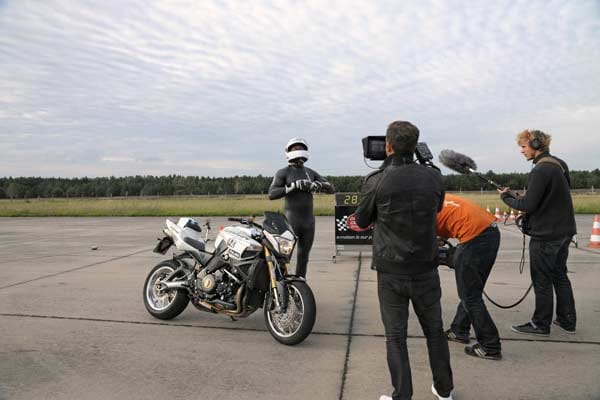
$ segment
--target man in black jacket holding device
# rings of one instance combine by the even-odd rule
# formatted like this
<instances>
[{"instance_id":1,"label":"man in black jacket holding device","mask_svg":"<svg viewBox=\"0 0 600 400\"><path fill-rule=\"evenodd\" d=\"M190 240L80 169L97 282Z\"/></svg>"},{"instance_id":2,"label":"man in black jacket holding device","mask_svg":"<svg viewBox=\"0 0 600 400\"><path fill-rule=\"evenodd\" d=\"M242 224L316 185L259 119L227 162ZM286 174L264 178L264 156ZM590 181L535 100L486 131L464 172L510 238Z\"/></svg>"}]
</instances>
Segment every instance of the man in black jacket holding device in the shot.
<instances>
[{"instance_id":1,"label":"man in black jacket holding device","mask_svg":"<svg viewBox=\"0 0 600 400\"><path fill-rule=\"evenodd\" d=\"M508 188L499 191L503 202L512 208L523 211L525 216L523 225L524 233L530 236L529 248L531 275L535 296L535 310L530 322L511 327L514 332L538 336L547 336L550 332L553 314L553 289L556 294L556 318L554 325L571 334L576 333L576 312L572 286L567 274L567 262L569 245L572 237L577 234L570 188L570 180L568 168L565 162L549 154L551 136L539 130L525 130L517 135L517 142L525 159L533 161L534 166L529 176L526 193L521 196L515 196L509 192Z\"/></svg>"},{"instance_id":2,"label":"man in black jacket holding device","mask_svg":"<svg viewBox=\"0 0 600 400\"><path fill-rule=\"evenodd\" d=\"M381 315L385 329L388 365L394 390L392 397L382 395L379 400L402 400L411 399L413 394L411 373L406 342L407 338L408 304L412 303L426 338L433 379L432 392L440 399L452 399L453 381L448 344L443 328L441 313L441 289L438 271L436 220L437 212L443 207L444 193L440 171L414 162L414 154L419 135L419 129L407 121L396 121L389 125L386 135L386 158L380 169L365 178L361 194L361 199L355 214L357 224L364 228L373 223L373 251L372 268L377 271L377 284Z\"/></svg>"}]
</instances>

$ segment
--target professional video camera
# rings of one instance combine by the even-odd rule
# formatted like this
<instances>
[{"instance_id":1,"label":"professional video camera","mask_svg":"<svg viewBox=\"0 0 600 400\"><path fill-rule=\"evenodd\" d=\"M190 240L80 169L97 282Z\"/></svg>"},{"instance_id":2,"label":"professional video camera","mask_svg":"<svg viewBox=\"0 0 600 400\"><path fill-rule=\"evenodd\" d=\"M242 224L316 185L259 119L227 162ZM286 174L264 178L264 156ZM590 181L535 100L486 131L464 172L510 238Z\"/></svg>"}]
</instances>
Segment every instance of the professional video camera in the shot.
<instances>
[{"instance_id":1,"label":"professional video camera","mask_svg":"<svg viewBox=\"0 0 600 400\"><path fill-rule=\"evenodd\" d=\"M362 139L364 158L375 161L385 160L386 156L385 147L385 136L367 136ZM430 150L425 142L418 142L415 151L416 157L419 163L425 165L438 169L432 162L433 158L434 158Z\"/></svg>"},{"instance_id":2,"label":"professional video camera","mask_svg":"<svg viewBox=\"0 0 600 400\"><path fill-rule=\"evenodd\" d=\"M379 161L386 159L385 144L385 136L367 136L362 139L364 159ZM446 240L444 240L442 245L438 246L438 252L439 264L448 266L450 268L454 268L453 260L456 247ZM439 170L439 168L433 164L432 160L434 158L426 143L422 142L418 142L415 151L416 157L419 163L428 166L435 168Z\"/></svg>"},{"instance_id":3,"label":"professional video camera","mask_svg":"<svg viewBox=\"0 0 600 400\"><path fill-rule=\"evenodd\" d=\"M438 261L439 265L443 265L447 266L452 269L454 269L454 257L456 250L456 246L446 240L442 240L443 244L438 246Z\"/></svg>"}]
</instances>

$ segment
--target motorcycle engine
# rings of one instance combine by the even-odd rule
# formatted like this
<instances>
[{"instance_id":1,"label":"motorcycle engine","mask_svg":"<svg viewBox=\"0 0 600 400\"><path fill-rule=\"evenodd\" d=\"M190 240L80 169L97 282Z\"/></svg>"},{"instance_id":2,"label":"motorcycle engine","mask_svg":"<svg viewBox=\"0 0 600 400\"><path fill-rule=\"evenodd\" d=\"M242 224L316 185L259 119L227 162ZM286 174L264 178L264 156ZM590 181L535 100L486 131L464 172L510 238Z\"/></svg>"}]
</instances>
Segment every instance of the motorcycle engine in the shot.
<instances>
[{"instance_id":1,"label":"motorcycle engine","mask_svg":"<svg viewBox=\"0 0 600 400\"><path fill-rule=\"evenodd\" d=\"M200 273L196 282L197 287L202 293L203 297L210 300L219 299L224 302L231 303L235 303L235 296L240 284L230 277L228 273L224 272L220 269L211 274L204 274Z\"/></svg>"},{"instance_id":2,"label":"motorcycle engine","mask_svg":"<svg viewBox=\"0 0 600 400\"><path fill-rule=\"evenodd\" d=\"M235 302L235 294L239 286L240 285L228 276L229 275L224 274L222 279L217 284L216 289L216 293L222 301L233 303Z\"/></svg>"}]
</instances>

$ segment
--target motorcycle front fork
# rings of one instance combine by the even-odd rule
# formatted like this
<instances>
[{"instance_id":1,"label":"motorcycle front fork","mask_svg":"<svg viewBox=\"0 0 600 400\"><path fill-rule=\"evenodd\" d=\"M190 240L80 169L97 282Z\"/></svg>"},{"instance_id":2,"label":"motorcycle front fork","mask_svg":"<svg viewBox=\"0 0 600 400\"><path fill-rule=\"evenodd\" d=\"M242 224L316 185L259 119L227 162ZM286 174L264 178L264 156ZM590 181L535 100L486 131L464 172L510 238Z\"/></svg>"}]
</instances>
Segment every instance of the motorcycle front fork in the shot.
<instances>
[{"instance_id":1,"label":"motorcycle front fork","mask_svg":"<svg viewBox=\"0 0 600 400\"><path fill-rule=\"evenodd\" d=\"M282 312L286 310L288 298L283 278L287 273L287 264L281 267L276 259L271 254L267 247L264 247L265 255L269 271L270 280L272 297L275 303L275 312Z\"/></svg>"}]
</instances>

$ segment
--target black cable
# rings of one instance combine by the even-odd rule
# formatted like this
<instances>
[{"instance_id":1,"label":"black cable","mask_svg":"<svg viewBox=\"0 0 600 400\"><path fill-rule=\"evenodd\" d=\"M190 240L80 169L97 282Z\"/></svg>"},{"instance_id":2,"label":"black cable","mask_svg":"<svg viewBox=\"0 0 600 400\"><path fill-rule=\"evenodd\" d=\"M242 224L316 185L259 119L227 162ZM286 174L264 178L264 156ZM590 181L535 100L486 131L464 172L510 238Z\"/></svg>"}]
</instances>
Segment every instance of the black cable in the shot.
<instances>
[{"instance_id":1,"label":"black cable","mask_svg":"<svg viewBox=\"0 0 600 400\"><path fill-rule=\"evenodd\" d=\"M515 307L521 303L527 296L533 287L533 283L531 283L529 287L524 294L518 301L513 304L506 306L500 304L491 299L484 290L483 293L487 300L496 306L502 309L509 309ZM525 259L525 235L523 235L523 240L522 255L519 266L519 271L522 275L524 269Z\"/></svg>"}]
</instances>

